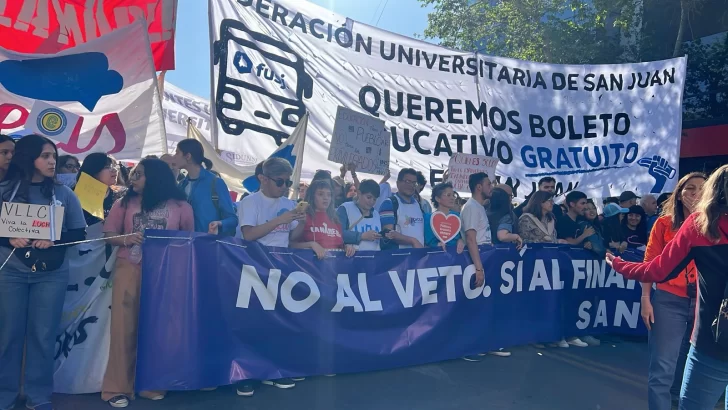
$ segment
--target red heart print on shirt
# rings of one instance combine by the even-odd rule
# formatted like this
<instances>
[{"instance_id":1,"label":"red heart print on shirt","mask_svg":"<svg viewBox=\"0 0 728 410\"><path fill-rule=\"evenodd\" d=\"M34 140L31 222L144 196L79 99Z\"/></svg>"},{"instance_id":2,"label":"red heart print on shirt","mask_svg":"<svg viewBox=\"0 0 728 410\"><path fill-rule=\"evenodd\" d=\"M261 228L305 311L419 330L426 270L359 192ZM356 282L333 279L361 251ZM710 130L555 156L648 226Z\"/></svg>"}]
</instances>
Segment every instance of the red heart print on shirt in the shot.
<instances>
[{"instance_id":1,"label":"red heart print on shirt","mask_svg":"<svg viewBox=\"0 0 728 410\"><path fill-rule=\"evenodd\" d=\"M432 228L434 234L441 242L446 243L452 240L459 232L461 228L461 218L454 214L446 215L442 212L438 211L432 214L430 220Z\"/></svg>"}]
</instances>

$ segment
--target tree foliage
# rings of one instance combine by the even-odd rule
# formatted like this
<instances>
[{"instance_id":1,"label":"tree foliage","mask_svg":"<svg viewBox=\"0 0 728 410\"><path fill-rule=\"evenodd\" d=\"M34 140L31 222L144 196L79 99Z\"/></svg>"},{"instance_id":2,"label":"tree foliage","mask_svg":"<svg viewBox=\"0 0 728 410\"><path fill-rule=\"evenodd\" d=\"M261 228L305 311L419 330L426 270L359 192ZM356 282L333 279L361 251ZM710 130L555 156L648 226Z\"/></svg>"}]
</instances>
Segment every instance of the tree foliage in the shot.
<instances>
[{"instance_id":1,"label":"tree foliage","mask_svg":"<svg viewBox=\"0 0 728 410\"><path fill-rule=\"evenodd\" d=\"M684 45L684 50L688 56L688 75L686 79L684 101L684 120L688 121L709 118L728 118L728 35L724 35L722 40L705 45L700 39Z\"/></svg>"},{"instance_id":2,"label":"tree foliage","mask_svg":"<svg viewBox=\"0 0 728 410\"><path fill-rule=\"evenodd\" d=\"M482 0L471 5L468 0L419 0L423 6L434 6L434 11L428 15L428 26L424 32L425 38L439 38L441 45L457 49L478 51L482 53L541 62L572 64L603 63L621 62L634 53L630 48L636 46L635 42L625 41L620 32L627 32L629 28L635 25L635 0Z\"/></svg>"}]
</instances>

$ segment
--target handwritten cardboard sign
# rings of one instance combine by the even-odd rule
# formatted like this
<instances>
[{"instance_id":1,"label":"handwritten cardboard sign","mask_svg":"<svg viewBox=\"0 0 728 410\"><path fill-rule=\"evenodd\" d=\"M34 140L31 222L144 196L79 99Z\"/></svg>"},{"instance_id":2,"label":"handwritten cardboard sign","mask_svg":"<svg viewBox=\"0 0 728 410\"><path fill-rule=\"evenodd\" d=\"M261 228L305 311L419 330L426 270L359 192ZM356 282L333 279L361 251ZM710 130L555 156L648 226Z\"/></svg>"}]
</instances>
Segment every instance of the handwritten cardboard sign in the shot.
<instances>
[{"instance_id":1,"label":"handwritten cardboard sign","mask_svg":"<svg viewBox=\"0 0 728 410\"><path fill-rule=\"evenodd\" d=\"M430 223L431 222L432 229L435 236L440 242L447 243L457 236L461 228L461 218L454 214L447 215L440 211L432 212Z\"/></svg>"},{"instance_id":2,"label":"handwritten cardboard sign","mask_svg":"<svg viewBox=\"0 0 728 410\"><path fill-rule=\"evenodd\" d=\"M496 167L499 162L498 158L489 157L478 155L459 153L454 153L450 160L448 167L448 182L452 183L455 191L469 193L469 187L468 180L471 175L480 172L485 172L491 181L495 181L495 175Z\"/></svg>"},{"instance_id":3,"label":"handwritten cardboard sign","mask_svg":"<svg viewBox=\"0 0 728 410\"><path fill-rule=\"evenodd\" d=\"M56 206L52 208L55 209L55 238L51 238L51 228L50 205L41 205L7 202L3 202L0 211L0 237L37 239L52 240L60 240L63 223L64 209L62 206Z\"/></svg>"},{"instance_id":4,"label":"handwritten cardboard sign","mask_svg":"<svg viewBox=\"0 0 728 410\"><path fill-rule=\"evenodd\" d=\"M358 171L371 174L384 175L389 166L390 156L390 144L391 134L387 131L383 121L372 116L364 114L342 107L338 107L334 126L333 135L328 156L328 160L341 164L355 163Z\"/></svg>"},{"instance_id":5,"label":"handwritten cardboard sign","mask_svg":"<svg viewBox=\"0 0 728 410\"><path fill-rule=\"evenodd\" d=\"M105 199L108 188L105 184L97 180L91 176L82 172L74 189L74 191L78 198L83 209L92 215L100 219L104 219L103 201Z\"/></svg>"}]
</instances>

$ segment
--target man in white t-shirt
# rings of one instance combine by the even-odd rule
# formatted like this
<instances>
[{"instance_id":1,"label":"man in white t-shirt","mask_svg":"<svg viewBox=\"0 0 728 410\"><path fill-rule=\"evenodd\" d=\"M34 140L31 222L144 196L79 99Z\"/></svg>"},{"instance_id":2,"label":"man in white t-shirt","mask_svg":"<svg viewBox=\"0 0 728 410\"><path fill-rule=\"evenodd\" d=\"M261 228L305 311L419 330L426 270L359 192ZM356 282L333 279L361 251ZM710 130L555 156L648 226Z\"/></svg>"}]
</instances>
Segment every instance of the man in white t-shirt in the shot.
<instances>
[{"instance_id":1,"label":"man in white t-shirt","mask_svg":"<svg viewBox=\"0 0 728 410\"><path fill-rule=\"evenodd\" d=\"M305 213L297 211L296 203L284 196L292 185L291 177L293 170L288 160L273 157L263 163L262 172L258 177L260 184L260 191L243 198L241 227L242 235L246 240L255 241L267 246L288 247L290 233L305 217ZM255 381L247 380L236 385L237 395L251 397L254 393ZM262 383L285 389L295 387L295 381L286 378L275 380L267 380Z\"/></svg>"},{"instance_id":2,"label":"man in white t-shirt","mask_svg":"<svg viewBox=\"0 0 728 410\"><path fill-rule=\"evenodd\" d=\"M260 191L246 197L242 202L242 212L241 229L243 238L249 241L257 241L266 246L289 247L289 233L297 226L298 222L305 219L305 214L296 210L296 203L284 196L288 191L292 183L290 179L292 172L292 168L288 160L273 157L264 162L262 172L258 177L260 184Z\"/></svg>"},{"instance_id":3,"label":"man in white t-shirt","mask_svg":"<svg viewBox=\"0 0 728 410\"><path fill-rule=\"evenodd\" d=\"M470 175L469 180L469 187L472 195L462 208L461 212L462 228L462 236L465 238L470 256L476 269L476 286L482 286L484 283L484 271L478 247L480 245L492 243L491 236L491 231L487 215L484 206L485 201L490 197L492 186L487 174L481 172Z\"/></svg>"},{"instance_id":4,"label":"man in white t-shirt","mask_svg":"<svg viewBox=\"0 0 728 410\"><path fill-rule=\"evenodd\" d=\"M485 280L484 270L479 250L479 245L488 244L492 244L491 231L490 226L484 205L486 201L490 196L492 189L492 185L486 173L482 172L470 175L469 180L469 186L472 196L465 204L462 209L460 214L462 222L461 232L466 241L469 254L476 269L476 275L475 286L484 286ZM487 354L503 357L509 357L511 353L500 349ZM485 353L474 356L467 356L462 359L473 362L481 361L480 355L484 357Z\"/></svg>"}]
</instances>

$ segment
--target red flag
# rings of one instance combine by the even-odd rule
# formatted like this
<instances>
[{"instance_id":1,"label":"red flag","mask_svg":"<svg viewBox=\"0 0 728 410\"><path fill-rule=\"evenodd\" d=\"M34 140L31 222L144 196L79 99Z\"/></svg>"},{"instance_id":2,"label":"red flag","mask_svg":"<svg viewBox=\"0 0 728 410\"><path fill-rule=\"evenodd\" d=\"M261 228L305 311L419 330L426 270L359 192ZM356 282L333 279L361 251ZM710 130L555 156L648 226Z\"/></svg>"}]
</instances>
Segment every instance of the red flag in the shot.
<instances>
[{"instance_id":1,"label":"red flag","mask_svg":"<svg viewBox=\"0 0 728 410\"><path fill-rule=\"evenodd\" d=\"M155 64L157 71L174 69L174 46L177 0L0 0L0 47L14 51L26 53L54 53L99 37L114 30L128 25L140 18L146 19Z\"/></svg>"}]
</instances>

